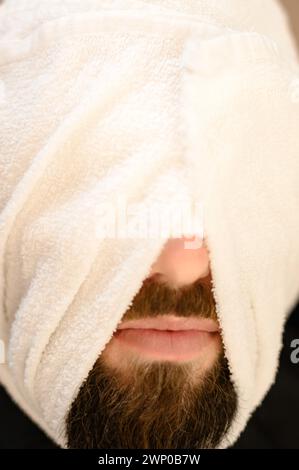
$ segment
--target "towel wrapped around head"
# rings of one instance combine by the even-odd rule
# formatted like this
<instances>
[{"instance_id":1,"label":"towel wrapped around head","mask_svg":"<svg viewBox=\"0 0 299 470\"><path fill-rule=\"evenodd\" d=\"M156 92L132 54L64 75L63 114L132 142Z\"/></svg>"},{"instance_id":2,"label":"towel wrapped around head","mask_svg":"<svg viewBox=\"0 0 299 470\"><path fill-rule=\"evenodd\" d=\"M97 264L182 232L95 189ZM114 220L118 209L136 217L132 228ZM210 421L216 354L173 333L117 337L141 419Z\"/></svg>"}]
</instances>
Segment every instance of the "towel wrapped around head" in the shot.
<instances>
[{"instance_id":1,"label":"towel wrapped around head","mask_svg":"<svg viewBox=\"0 0 299 470\"><path fill-rule=\"evenodd\" d=\"M66 446L65 417L82 383L105 347L171 233L166 229L161 237L109 236L102 231L103 210L118 204L163 205L170 201L175 205L186 199L203 204L205 240L209 251L215 301L232 380L238 395L238 410L232 426L219 447L226 447L234 442L275 379L284 323L299 295L299 138L299 77L297 55L284 13L275 0L185 0L120 1L104 0L6 0L0 8L0 265L0 337L5 347L5 363L0 365L0 381L23 410L62 447ZM132 227L138 225L145 217L142 209L131 216Z\"/></svg>"}]
</instances>

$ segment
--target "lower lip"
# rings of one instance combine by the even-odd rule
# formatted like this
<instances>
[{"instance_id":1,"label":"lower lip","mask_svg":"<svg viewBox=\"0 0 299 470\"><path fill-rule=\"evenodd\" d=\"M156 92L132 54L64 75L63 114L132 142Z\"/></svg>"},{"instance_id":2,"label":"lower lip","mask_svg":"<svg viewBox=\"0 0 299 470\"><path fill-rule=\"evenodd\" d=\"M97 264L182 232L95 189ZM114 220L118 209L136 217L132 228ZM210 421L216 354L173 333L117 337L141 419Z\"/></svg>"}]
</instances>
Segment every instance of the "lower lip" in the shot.
<instances>
[{"instance_id":1,"label":"lower lip","mask_svg":"<svg viewBox=\"0 0 299 470\"><path fill-rule=\"evenodd\" d=\"M159 359L181 361L191 360L196 358L208 347L218 344L219 340L219 333L215 332L210 332L195 330L180 330L176 331L164 330L127 328L129 329L125 329L117 330L114 337L122 344L146 357Z\"/></svg>"}]
</instances>

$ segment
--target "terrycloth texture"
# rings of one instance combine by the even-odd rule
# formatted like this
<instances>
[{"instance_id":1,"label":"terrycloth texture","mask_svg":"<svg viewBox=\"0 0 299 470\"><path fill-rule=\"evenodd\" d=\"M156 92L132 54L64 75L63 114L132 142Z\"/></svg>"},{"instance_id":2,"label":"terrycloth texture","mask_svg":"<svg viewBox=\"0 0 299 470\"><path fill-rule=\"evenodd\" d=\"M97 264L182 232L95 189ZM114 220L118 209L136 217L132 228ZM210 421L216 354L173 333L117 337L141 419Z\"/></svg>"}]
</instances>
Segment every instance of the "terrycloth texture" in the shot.
<instances>
[{"instance_id":1,"label":"terrycloth texture","mask_svg":"<svg viewBox=\"0 0 299 470\"><path fill-rule=\"evenodd\" d=\"M238 413L230 431L219 447L226 447L236 440L254 409L261 401L275 378L284 322L299 295L299 144L298 66L293 42L284 16L277 3L271 0L105 1L7 0L0 10L0 77L3 95L0 106L0 235L1 289L0 332L6 345L7 361L0 368L0 380L18 404L61 446L66 446L64 422L71 403L98 356L107 344L169 234L160 239L100 238L98 232L102 203L119 199L128 203L174 202L186 197L204 203L204 231L210 255L214 294L226 352L239 400Z\"/></svg>"}]
</instances>

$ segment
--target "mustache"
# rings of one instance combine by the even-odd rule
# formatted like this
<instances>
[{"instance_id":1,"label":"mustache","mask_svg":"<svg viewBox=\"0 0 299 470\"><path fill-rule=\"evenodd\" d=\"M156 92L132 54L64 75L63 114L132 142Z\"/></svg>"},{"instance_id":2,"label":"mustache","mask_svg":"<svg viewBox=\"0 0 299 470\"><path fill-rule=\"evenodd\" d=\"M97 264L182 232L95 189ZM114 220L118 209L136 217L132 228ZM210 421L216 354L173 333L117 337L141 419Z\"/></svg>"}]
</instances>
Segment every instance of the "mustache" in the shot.
<instances>
[{"instance_id":1,"label":"mustache","mask_svg":"<svg viewBox=\"0 0 299 470\"><path fill-rule=\"evenodd\" d=\"M122 319L123 321L127 320L140 319L170 314L182 317L199 317L217 320L216 306L211 286L210 278L200 279L189 285L178 288L173 288L165 282L159 282L151 278L145 280L141 288L134 298L131 304L125 313Z\"/></svg>"}]
</instances>

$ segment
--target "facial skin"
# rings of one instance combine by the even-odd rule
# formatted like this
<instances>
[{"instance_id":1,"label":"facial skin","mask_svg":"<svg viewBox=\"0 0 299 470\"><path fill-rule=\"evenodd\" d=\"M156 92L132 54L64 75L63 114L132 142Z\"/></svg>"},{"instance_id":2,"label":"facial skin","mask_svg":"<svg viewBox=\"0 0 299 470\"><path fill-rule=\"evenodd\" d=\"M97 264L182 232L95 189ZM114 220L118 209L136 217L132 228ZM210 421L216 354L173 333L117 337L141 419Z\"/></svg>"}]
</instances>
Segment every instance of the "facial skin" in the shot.
<instances>
[{"instance_id":1,"label":"facial skin","mask_svg":"<svg viewBox=\"0 0 299 470\"><path fill-rule=\"evenodd\" d=\"M73 448L138 448L169 449L184 448L188 449L215 448L231 424L237 407L237 397L231 381L227 362L224 355L211 284L208 253L205 246L186 249L185 239L169 239L149 275L122 318L117 330L98 359L72 406L67 418L68 447Z\"/></svg>"}]
</instances>

